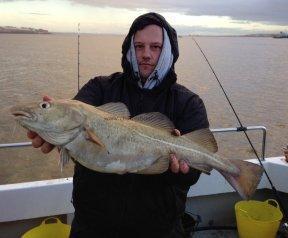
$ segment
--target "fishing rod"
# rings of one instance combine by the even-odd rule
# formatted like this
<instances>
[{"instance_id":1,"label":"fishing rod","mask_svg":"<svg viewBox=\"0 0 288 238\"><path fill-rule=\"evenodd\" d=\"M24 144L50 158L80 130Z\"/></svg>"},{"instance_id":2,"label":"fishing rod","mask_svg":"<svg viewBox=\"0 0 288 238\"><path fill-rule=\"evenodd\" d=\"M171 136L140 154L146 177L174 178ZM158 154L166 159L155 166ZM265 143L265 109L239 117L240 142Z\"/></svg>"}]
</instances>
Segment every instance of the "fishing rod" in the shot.
<instances>
[{"instance_id":1,"label":"fishing rod","mask_svg":"<svg viewBox=\"0 0 288 238\"><path fill-rule=\"evenodd\" d=\"M263 165L262 161L261 161L255 148L246 131L248 127L244 127L240 119L225 90L213 68L205 54L198 43L195 39L196 38L192 37L196 45L204 57L216 79L225 96L225 97L229 104L240 126L239 128L238 126L238 131L243 131L250 145L260 164L263 169L266 176L269 182L273 192L277 199L282 210L284 214L284 217L287 222L288 219L287 212L284 206L283 205L282 200L280 197L278 192L272 182L266 170Z\"/></svg>"},{"instance_id":2,"label":"fishing rod","mask_svg":"<svg viewBox=\"0 0 288 238\"><path fill-rule=\"evenodd\" d=\"M77 47L78 45L77 51L78 59L77 61L78 69L77 71L78 75L77 79L78 77L78 93L80 89L80 23L78 23L78 27L77 38L78 42Z\"/></svg>"}]
</instances>

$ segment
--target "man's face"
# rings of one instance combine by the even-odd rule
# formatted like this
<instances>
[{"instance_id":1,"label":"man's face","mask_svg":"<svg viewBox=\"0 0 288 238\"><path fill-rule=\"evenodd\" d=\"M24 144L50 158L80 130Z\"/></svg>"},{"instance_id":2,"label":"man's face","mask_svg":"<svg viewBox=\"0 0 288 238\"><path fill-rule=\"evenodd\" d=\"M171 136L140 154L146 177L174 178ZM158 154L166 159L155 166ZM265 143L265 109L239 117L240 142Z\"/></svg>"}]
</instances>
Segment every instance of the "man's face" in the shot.
<instances>
[{"instance_id":1,"label":"man's face","mask_svg":"<svg viewBox=\"0 0 288 238\"><path fill-rule=\"evenodd\" d=\"M140 73L141 78L145 80L148 78L153 71L157 64L159 57L161 53L163 42L163 35L162 28L157 25L148 25L143 29L136 32L134 38L134 46L135 48L137 61Z\"/></svg>"}]
</instances>

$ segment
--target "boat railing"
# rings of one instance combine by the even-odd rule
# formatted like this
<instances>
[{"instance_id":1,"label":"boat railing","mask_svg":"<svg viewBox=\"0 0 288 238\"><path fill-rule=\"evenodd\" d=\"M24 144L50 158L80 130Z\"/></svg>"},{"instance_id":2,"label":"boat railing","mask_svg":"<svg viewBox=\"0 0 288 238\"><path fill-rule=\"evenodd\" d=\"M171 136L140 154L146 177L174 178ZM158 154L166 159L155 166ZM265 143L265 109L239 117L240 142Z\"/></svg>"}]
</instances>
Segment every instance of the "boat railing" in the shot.
<instances>
[{"instance_id":1,"label":"boat railing","mask_svg":"<svg viewBox=\"0 0 288 238\"><path fill-rule=\"evenodd\" d=\"M261 160L263 161L265 160L266 142L266 131L267 131L266 127L262 126L248 126L246 127L239 127L225 128L221 128L211 129L212 132L215 133L235 132L241 132L245 131L258 130L262 131L262 151Z\"/></svg>"},{"instance_id":2,"label":"boat railing","mask_svg":"<svg viewBox=\"0 0 288 238\"><path fill-rule=\"evenodd\" d=\"M249 126L245 127L241 127L223 128L219 128L211 129L212 134L213 133L217 133L236 132L241 132L245 131L258 130L262 131L262 154L261 158L264 162L265 158L266 142L266 128L263 126ZM31 146L32 144L32 142L20 142L18 143L12 143L0 144L0 149L3 148L20 147Z\"/></svg>"},{"instance_id":3,"label":"boat railing","mask_svg":"<svg viewBox=\"0 0 288 238\"><path fill-rule=\"evenodd\" d=\"M17 143L6 143L0 144L0 148L5 148L16 147L20 147L31 146L32 144L32 142L21 142Z\"/></svg>"}]
</instances>

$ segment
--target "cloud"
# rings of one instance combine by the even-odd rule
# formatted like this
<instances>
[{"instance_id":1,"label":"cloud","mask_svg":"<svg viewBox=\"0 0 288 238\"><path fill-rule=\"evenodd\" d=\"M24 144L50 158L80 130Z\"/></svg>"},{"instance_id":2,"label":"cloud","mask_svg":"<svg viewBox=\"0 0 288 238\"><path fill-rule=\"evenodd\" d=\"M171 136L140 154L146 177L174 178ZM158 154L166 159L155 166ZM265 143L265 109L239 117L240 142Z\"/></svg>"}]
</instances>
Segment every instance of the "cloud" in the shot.
<instances>
[{"instance_id":1,"label":"cloud","mask_svg":"<svg viewBox=\"0 0 288 238\"><path fill-rule=\"evenodd\" d=\"M29 13L25 13L23 14L37 15L41 15L39 16L46 15L50 15L52 14L43 13L35 12L31 12Z\"/></svg>"},{"instance_id":2,"label":"cloud","mask_svg":"<svg viewBox=\"0 0 288 238\"><path fill-rule=\"evenodd\" d=\"M0 4L2 2L11 2L22 1L20 0L0 0ZM26 1L39 1L37 0L23 0ZM44 0L39 0L42 1L46 1Z\"/></svg>"},{"instance_id":3,"label":"cloud","mask_svg":"<svg viewBox=\"0 0 288 238\"><path fill-rule=\"evenodd\" d=\"M288 26L288 0L176 0L136 0L138 1L125 0L66 0L74 4L78 4L102 8L107 7L126 9L131 10L144 9L150 11L163 12L174 12L187 15L200 16L206 15L207 16L229 16L233 21L250 22L259 22L267 24L272 24ZM0 2L13 2L19 0L0 0ZM35 0L23 0L26 1L37 1ZM39 0L44 1L46 0Z\"/></svg>"},{"instance_id":4,"label":"cloud","mask_svg":"<svg viewBox=\"0 0 288 238\"><path fill-rule=\"evenodd\" d=\"M118 0L69 0L73 3L101 7L106 7L123 8L132 10L139 9L146 9L151 11L170 12L177 12L189 15L200 16L200 15L223 16L228 16L235 20L246 21L253 21L262 22L270 24L288 25L288 0L213 0L157 0L159 1L151 0L141 0L137 1L125 0L120 1Z\"/></svg>"},{"instance_id":5,"label":"cloud","mask_svg":"<svg viewBox=\"0 0 288 238\"><path fill-rule=\"evenodd\" d=\"M195 8L192 7L185 13L191 15L200 15L205 14L209 15L226 16L230 16L233 20L248 21L254 21L267 23L274 24L284 25L288 25L288 0L245 0L219 0L215 1L207 0L202 0L202 2L195 4Z\"/></svg>"}]
</instances>

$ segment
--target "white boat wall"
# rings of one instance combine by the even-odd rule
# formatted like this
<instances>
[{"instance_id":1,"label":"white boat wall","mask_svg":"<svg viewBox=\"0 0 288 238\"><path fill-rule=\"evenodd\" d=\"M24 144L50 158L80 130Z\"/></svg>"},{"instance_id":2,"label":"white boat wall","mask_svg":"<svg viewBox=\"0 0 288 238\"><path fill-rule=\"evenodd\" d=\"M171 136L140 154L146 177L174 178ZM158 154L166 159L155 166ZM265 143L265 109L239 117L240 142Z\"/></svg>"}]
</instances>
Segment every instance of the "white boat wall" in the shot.
<instances>
[{"instance_id":1,"label":"white boat wall","mask_svg":"<svg viewBox=\"0 0 288 238\"><path fill-rule=\"evenodd\" d=\"M74 209L71 203L72 185L72 178L57 179L31 182L4 185L0 185L0 238L20 237L26 231L38 225L45 217L54 216L62 216L62 220L66 221L68 224L72 222ZM202 174L198 182L190 188L187 199L187 212L199 215L201 218L201 225L205 226L210 225L228 225L235 224L234 204L241 199L239 196L226 181L217 171L213 170L211 175ZM283 157L274 157L272 158L267 158L262 162L274 185L280 193L284 201L288 201L288 164ZM262 200L270 198L274 198L270 184L264 174L253 199ZM259 163L257 160L249 160L250 162Z\"/></svg>"}]
</instances>

